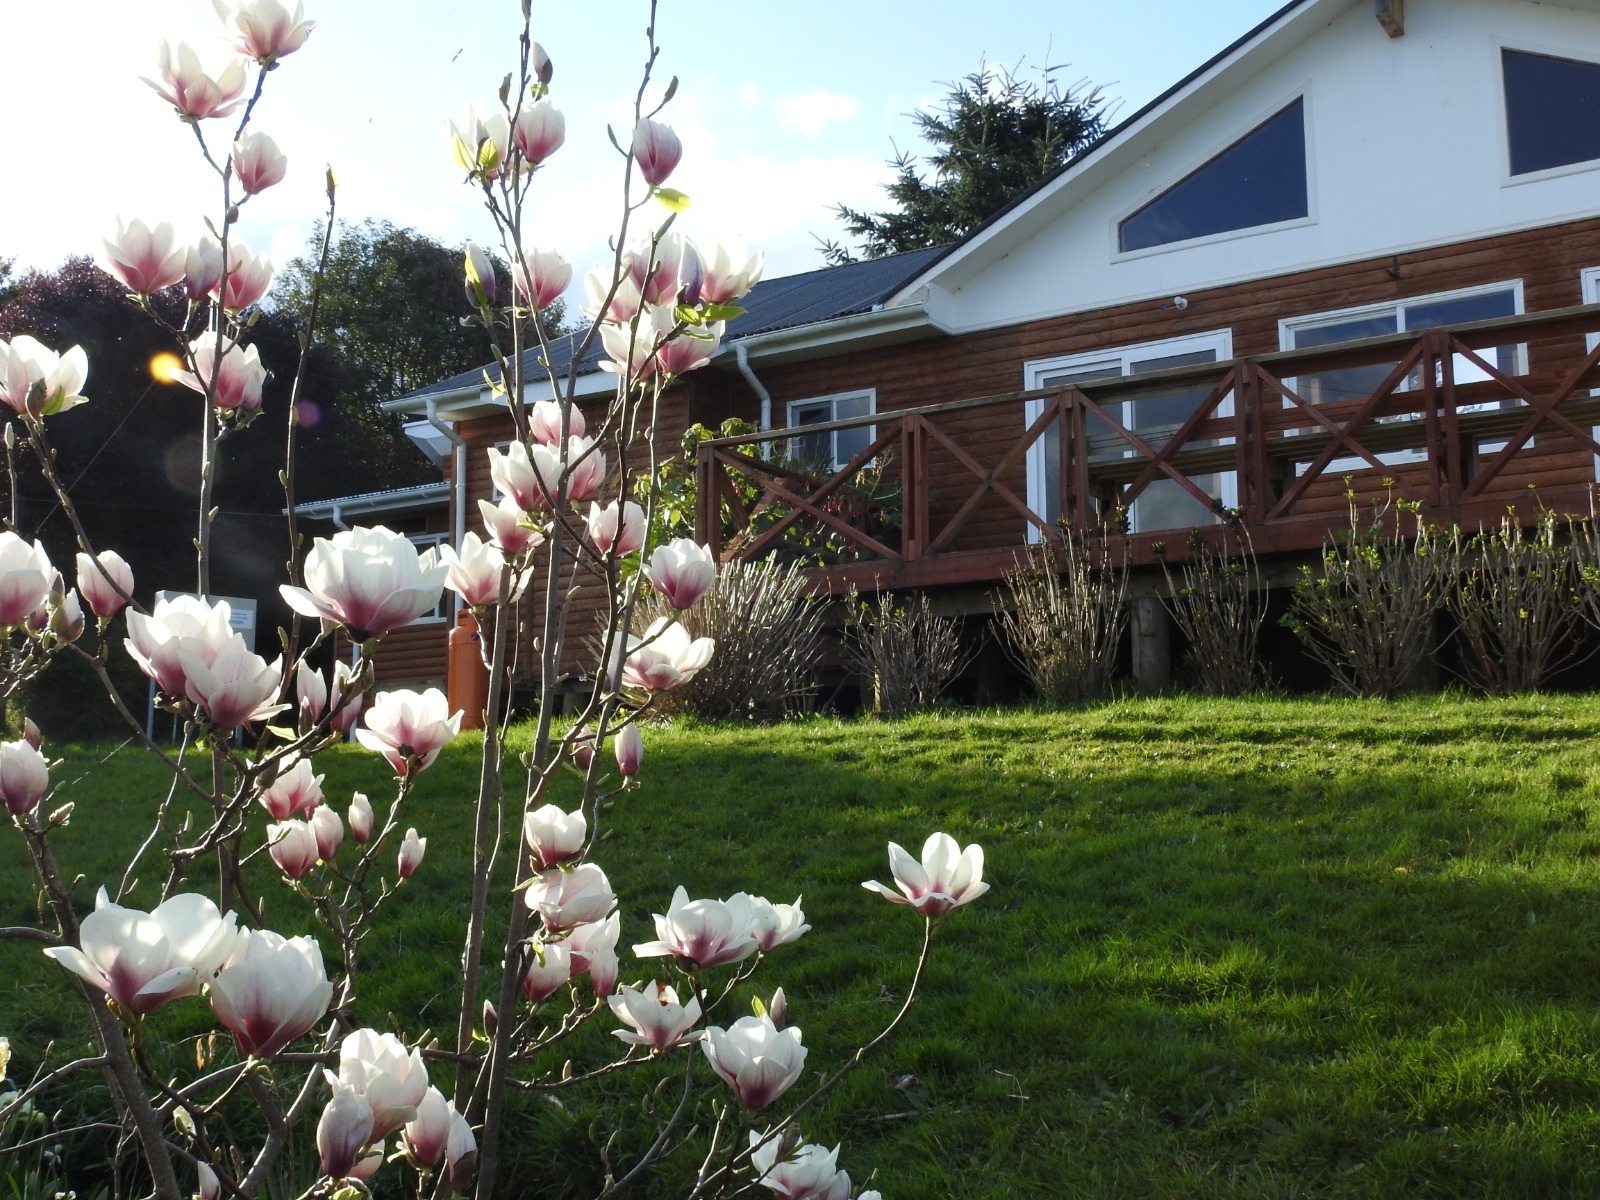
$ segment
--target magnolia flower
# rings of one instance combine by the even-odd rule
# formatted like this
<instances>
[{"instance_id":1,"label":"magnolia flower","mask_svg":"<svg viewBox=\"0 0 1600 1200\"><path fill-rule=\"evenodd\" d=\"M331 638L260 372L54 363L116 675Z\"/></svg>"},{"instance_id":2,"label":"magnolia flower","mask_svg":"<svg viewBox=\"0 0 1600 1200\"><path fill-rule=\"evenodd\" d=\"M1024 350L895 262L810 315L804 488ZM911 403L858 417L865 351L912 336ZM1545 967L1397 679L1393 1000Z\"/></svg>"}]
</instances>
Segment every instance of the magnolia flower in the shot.
<instances>
[{"instance_id":1,"label":"magnolia flower","mask_svg":"<svg viewBox=\"0 0 1600 1200\"><path fill-rule=\"evenodd\" d=\"M613 913L606 919L577 925L571 932L566 944L571 956L571 970L574 975L588 973L592 992L597 997L608 996L615 990L620 964L615 948L620 940L620 914Z\"/></svg>"},{"instance_id":2,"label":"magnolia flower","mask_svg":"<svg viewBox=\"0 0 1600 1200\"><path fill-rule=\"evenodd\" d=\"M669 690L689 680L710 661L715 645L713 639L706 637L692 639L682 625L662 617L653 622L642 638L629 635L622 679L624 684L652 691Z\"/></svg>"},{"instance_id":3,"label":"magnolia flower","mask_svg":"<svg viewBox=\"0 0 1600 1200\"><path fill-rule=\"evenodd\" d=\"M637 957L672 956L690 960L702 969L740 961L756 951L757 945L752 928L754 914L749 896L738 892L726 901L707 899L690 901L685 888L678 886L666 914L653 914L658 940L634 945L633 950Z\"/></svg>"},{"instance_id":4,"label":"magnolia flower","mask_svg":"<svg viewBox=\"0 0 1600 1200\"><path fill-rule=\"evenodd\" d=\"M507 497L498 504L480 498L478 503L490 544L500 550L502 554L515 558L541 544L544 539L543 532L532 526L528 514L518 507L513 499Z\"/></svg>"},{"instance_id":5,"label":"magnolia flower","mask_svg":"<svg viewBox=\"0 0 1600 1200\"><path fill-rule=\"evenodd\" d=\"M80 551L76 557L76 587L96 616L103 619L112 617L126 605L134 587L133 573L128 563L113 550L104 550L93 558Z\"/></svg>"},{"instance_id":6,"label":"magnolia flower","mask_svg":"<svg viewBox=\"0 0 1600 1200\"><path fill-rule=\"evenodd\" d=\"M237 312L254 305L268 293L273 277L272 263L264 256L254 256L245 244L235 241L228 248L226 277L219 296L213 291L213 297L228 311Z\"/></svg>"},{"instance_id":7,"label":"magnolia flower","mask_svg":"<svg viewBox=\"0 0 1600 1200\"><path fill-rule=\"evenodd\" d=\"M233 168L246 195L254 195L282 181L286 173L287 159L279 150L274 140L265 133L248 133L235 142L233 148Z\"/></svg>"},{"instance_id":8,"label":"magnolia flower","mask_svg":"<svg viewBox=\"0 0 1600 1200\"><path fill-rule=\"evenodd\" d=\"M599 364L601 369L638 381L648 379L654 372L656 364L655 355L663 340L653 321L640 320L633 323L620 325L606 324L601 326L600 333L602 347L609 361Z\"/></svg>"},{"instance_id":9,"label":"magnolia flower","mask_svg":"<svg viewBox=\"0 0 1600 1200\"><path fill-rule=\"evenodd\" d=\"M366 1098L373 1111L372 1138L382 1138L399 1129L416 1115L429 1087L427 1069L418 1048L408 1049L395 1035L364 1028L347 1035L341 1043L338 1082Z\"/></svg>"},{"instance_id":10,"label":"magnolia flower","mask_svg":"<svg viewBox=\"0 0 1600 1200\"><path fill-rule=\"evenodd\" d=\"M539 42L535 41L531 43L530 56L530 62L534 76L545 87L549 86L553 78L553 63L544 47Z\"/></svg>"},{"instance_id":11,"label":"magnolia flower","mask_svg":"<svg viewBox=\"0 0 1600 1200\"><path fill-rule=\"evenodd\" d=\"M521 153L527 162L536 167L562 146L565 138L565 119L562 111L547 99L542 99L522 108L511 127L510 136L511 142Z\"/></svg>"},{"instance_id":12,"label":"magnolia flower","mask_svg":"<svg viewBox=\"0 0 1600 1200\"><path fill-rule=\"evenodd\" d=\"M175 52L169 42L163 42L158 53L158 70L162 80L161 84L146 77L142 80L175 108L181 119L193 121L230 115L238 106L246 83L244 63L234 60L215 79L205 73L196 54L188 44L180 42Z\"/></svg>"},{"instance_id":13,"label":"magnolia flower","mask_svg":"<svg viewBox=\"0 0 1600 1200\"><path fill-rule=\"evenodd\" d=\"M634 501L613 501L603 508L595 502L591 502L586 524L589 537L596 551L602 556L615 553L619 557L633 552L644 544L648 530L643 509ZM619 507L621 517L619 533Z\"/></svg>"},{"instance_id":14,"label":"magnolia flower","mask_svg":"<svg viewBox=\"0 0 1600 1200\"><path fill-rule=\"evenodd\" d=\"M670 127L649 119L641 119L635 128L631 149L632 155L639 168L641 174L652 187L658 187L669 177L681 159L682 144Z\"/></svg>"},{"instance_id":15,"label":"magnolia flower","mask_svg":"<svg viewBox=\"0 0 1600 1200\"><path fill-rule=\"evenodd\" d=\"M260 408L267 372L260 362L258 347L252 345L243 348L225 335L205 333L190 343L190 353L194 367L193 371L180 371L173 374L173 380L201 394L207 393L214 374L217 381L210 400L216 408L227 410ZM221 343L220 371L216 369L219 335Z\"/></svg>"},{"instance_id":16,"label":"magnolia flower","mask_svg":"<svg viewBox=\"0 0 1600 1200\"><path fill-rule=\"evenodd\" d=\"M417 1106L415 1116L401 1131L401 1145L406 1156L416 1168L430 1168L436 1166L445 1155L456 1110L436 1087L429 1086Z\"/></svg>"},{"instance_id":17,"label":"magnolia flower","mask_svg":"<svg viewBox=\"0 0 1600 1200\"><path fill-rule=\"evenodd\" d=\"M225 25L233 26L239 35L233 45L239 53L269 68L279 59L301 48L316 23L304 20L303 4L297 2L292 17L278 0L213 0L218 15Z\"/></svg>"},{"instance_id":18,"label":"magnolia flower","mask_svg":"<svg viewBox=\"0 0 1600 1200\"><path fill-rule=\"evenodd\" d=\"M698 545L688 538L678 538L656 548L644 573L655 590L673 607L681 610L688 608L716 581L717 566L709 546Z\"/></svg>"},{"instance_id":19,"label":"magnolia flower","mask_svg":"<svg viewBox=\"0 0 1600 1200\"><path fill-rule=\"evenodd\" d=\"M446 1147L444 1173L453 1189L457 1191L464 1190L470 1180L470 1176L477 1149L475 1137L470 1125L461 1113L452 1111L450 1132Z\"/></svg>"},{"instance_id":20,"label":"magnolia flower","mask_svg":"<svg viewBox=\"0 0 1600 1200\"><path fill-rule=\"evenodd\" d=\"M52 589L48 610L48 626L52 634L62 642L70 643L81 636L85 622L81 604L75 588L62 594L58 585Z\"/></svg>"},{"instance_id":21,"label":"magnolia flower","mask_svg":"<svg viewBox=\"0 0 1600 1200\"><path fill-rule=\"evenodd\" d=\"M0 743L0 796L8 813L17 816L33 811L48 788L49 779L47 762L39 750L25 738L10 742Z\"/></svg>"},{"instance_id":22,"label":"magnolia flower","mask_svg":"<svg viewBox=\"0 0 1600 1200\"><path fill-rule=\"evenodd\" d=\"M202 1200L221 1200L222 1192L221 1183L219 1178L209 1164L197 1160L196 1164L199 1192Z\"/></svg>"},{"instance_id":23,"label":"magnolia flower","mask_svg":"<svg viewBox=\"0 0 1600 1200\"><path fill-rule=\"evenodd\" d=\"M212 297L219 286L223 271L224 259L221 244L209 234L204 234L195 245L185 250L183 282L185 295L188 300L197 302Z\"/></svg>"},{"instance_id":24,"label":"magnolia flower","mask_svg":"<svg viewBox=\"0 0 1600 1200\"><path fill-rule=\"evenodd\" d=\"M675 989L658 981L641 991L626 987L609 997L608 1003L616 1017L631 1028L612 1031L614 1036L632 1045L648 1046L657 1051L664 1051L699 1040L702 1035L699 1031L690 1032L702 1013L698 1001L692 995L687 1005L680 1005Z\"/></svg>"},{"instance_id":25,"label":"magnolia flower","mask_svg":"<svg viewBox=\"0 0 1600 1200\"><path fill-rule=\"evenodd\" d=\"M525 815L523 828L524 838L537 868L543 871L576 857L582 850L587 834L586 819L581 807L569 813L554 804L547 804Z\"/></svg>"},{"instance_id":26,"label":"magnolia flower","mask_svg":"<svg viewBox=\"0 0 1600 1200\"><path fill-rule=\"evenodd\" d=\"M983 851L979 845L970 845L963 851L952 837L944 833L934 833L925 841L920 865L897 843L889 843L891 870L902 895L897 895L885 885L874 881L864 882L862 886L898 904L909 904L930 919L937 919L949 911L979 897L991 886L982 881Z\"/></svg>"},{"instance_id":27,"label":"magnolia flower","mask_svg":"<svg viewBox=\"0 0 1600 1200\"><path fill-rule=\"evenodd\" d=\"M293 819L278 823L269 823L267 827L268 851L273 860L288 878L295 880L303 878L318 861L320 856L316 836L311 826L304 820Z\"/></svg>"},{"instance_id":28,"label":"magnolia flower","mask_svg":"<svg viewBox=\"0 0 1600 1200\"><path fill-rule=\"evenodd\" d=\"M761 897L752 897L750 901L752 913L751 931L761 952L767 953L779 946L795 941L812 927L805 920L800 897L792 904L774 904Z\"/></svg>"},{"instance_id":29,"label":"magnolia flower","mask_svg":"<svg viewBox=\"0 0 1600 1200\"><path fill-rule=\"evenodd\" d=\"M782 1029L786 1023L787 1009L787 1002L783 987L779 987L773 994L772 999L765 1004L766 1013L777 1029Z\"/></svg>"},{"instance_id":30,"label":"magnolia flower","mask_svg":"<svg viewBox=\"0 0 1600 1200\"><path fill-rule=\"evenodd\" d=\"M282 679L282 660L269 664L260 656L250 651L242 635L235 634L212 654L205 645L196 644L179 647L179 659L186 679L186 694L196 704L202 707L208 720L223 730L266 719L290 706L274 702Z\"/></svg>"},{"instance_id":31,"label":"magnolia flower","mask_svg":"<svg viewBox=\"0 0 1600 1200\"><path fill-rule=\"evenodd\" d=\"M210 984L210 1000L217 1019L234 1034L241 1055L270 1058L307 1031L326 1013L334 987L325 974L320 948L314 938L305 936L288 939L269 931L247 931L241 934L232 956Z\"/></svg>"},{"instance_id":32,"label":"magnolia flower","mask_svg":"<svg viewBox=\"0 0 1600 1200\"><path fill-rule=\"evenodd\" d=\"M336 533L331 539L317 538L304 563L305 588L280 585L280 593L293 610L308 617L330 620L345 626L357 642L379 637L435 609L448 573L431 548L421 552L405 537L382 526L357 527Z\"/></svg>"},{"instance_id":33,"label":"magnolia flower","mask_svg":"<svg viewBox=\"0 0 1600 1200\"><path fill-rule=\"evenodd\" d=\"M112 904L104 888L99 889L96 909L82 920L79 929L79 947L53 947L43 952L133 1013L145 1014L173 999L197 994L236 949L241 935L234 914L223 915L207 897L187 893L175 895L149 913Z\"/></svg>"},{"instance_id":34,"label":"magnolia flower","mask_svg":"<svg viewBox=\"0 0 1600 1200\"><path fill-rule=\"evenodd\" d=\"M616 897L603 870L594 863L582 863L570 871L555 869L544 871L527 886L525 897L528 907L538 913L549 931L555 933L571 930L574 926L602 920L616 906Z\"/></svg>"},{"instance_id":35,"label":"magnolia flower","mask_svg":"<svg viewBox=\"0 0 1600 1200\"><path fill-rule=\"evenodd\" d=\"M354 1089L336 1081L333 1085L333 1095L325 1107L317 1127L316 1142L323 1173L332 1179L348 1178L361 1156L362 1149L373 1139L374 1114L370 1102Z\"/></svg>"},{"instance_id":36,"label":"magnolia flower","mask_svg":"<svg viewBox=\"0 0 1600 1200\"><path fill-rule=\"evenodd\" d=\"M629 724L616 734L613 744L614 754L620 775L630 779L638 773L642 761L643 751L642 737L636 724Z\"/></svg>"},{"instance_id":37,"label":"magnolia flower","mask_svg":"<svg viewBox=\"0 0 1600 1200\"><path fill-rule=\"evenodd\" d=\"M656 353L656 368L669 375L680 376L705 365L718 352L725 326L723 322L714 322L704 334L694 330L684 330L660 346Z\"/></svg>"},{"instance_id":38,"label":"magnolia flower","mask_svg":"<svg viewBox=\"0 0 1600 1200\"><path fill-rule=\"evenodd\" d=\"M182 595L158 600L149 616L133 610L127 612L128 637L124 646L146 676L155 680L161 691L169 696L180 697L187 693L187 678L184 665L185 655L190 661L212 659L235 635L231 627L231 608L224 600L209 606L197 597ZM4 562L4 534L0 534L0 565ZM0 566L0 582L3 582L3 565Z\"/></svg>"},{"instance_id":39,"label":"magnolia flower","mask_svg":"<svg viewBox=\"0 0 1600 1200\"><path fill-rule=\"evenodd\" d=\"M710 259L702 253L701 260L705 270L700 292L700 301L709 304L730 304L740 299L759 281L763 268L763 255L759 252L746 261L742 267L736 267L727 249L719 245Z\"/></svg>"},{"instance_id":40,"label":"magnolia flower","mask_svg":"<svg viewBox=\"0 0 1600 1200\"><path fill-rule=\"evenodd\" d=\"M563 474L567 474L567 500L580 503L598 493L609 471L603 452L588 438L575 434L570 436L564 454L561 449L537 444L530 449L521 442L512 442L505 453L493 447L489 451L492 481L524 511L547 511L554 506Z\"/></svg>"},{"instance_id":41,"label":"magnolia flower","mask_svg":"<svg viewBox=\"0 0 1600 1200\"><path fill-rule=\"evenodd\" d=\"M564 293L571 281L572 267L561 255L553 251L530 249L512 267L512 278L517 291L536 311L547 308Z\"/></svg>"},{"instance_id":42,"label":"magnolia flower","mask_svg":"<svg viewBox=\"0 0 1600 1200\"><path fill-rule=\"evenodd\" d=\"M396 690L382 694L364 714L364 728L355 729L356 740L369 749L382 754L399 776L406 777L429 767L442 749L459 733L462 713L448 715L449 701L439 689L431 688L421 693L408 690Z\"/></svg>"},{"instance_id":43,"label":"magnolia flower","mask_svg":"<svg viewBox=\"0 0 1600 1200\"><path fill-rule=\"evenodd\" d=\"M147 295L170 286L183 278L185 265L185 249L176 247L173 227L167 223L159 223L153 231L139 218L124 226L119 217L116 241L102 240L106 255L99 265L135 294Z\"/></svg>"},{"instance_id":44,"label":"magnolia flower","mask_svg":"<svg viewBox=\"0 0 1600 1200\"><path fill-rule=\"evenodd\" d=\"M749 1134L751 1150L750 1161L761 1185L790 1200L849 1200L851 1184L848 1174L837 1169L838 1145L829 1150L817 1145L802 1144L779 1161L783 1138L767 1136L753 1131Z\"/></svg>"},{"instance_id":45,"label":"magnolia flower","mask_svg":"<svg viewBox=\"0 0 1600 1200\"><path fill-rule=\"evenodd\" d=\"M324 805L316 808L309 817L309 824L315 838L318 857L325 863L333 863L344 836L344 828L341 819L331 806Z\"/></svg>"},{"instance_id":46,"label":"magnolia flower","mask_svg":"<svg viewBox=\"0 0 1600 1200\"><path fill-rule=\"evenodd\" d=\"M585 276L584 285L586 295L590 303L581 310L592 318L600 318L605 324L628 325L642 311L644 303L640 289L629 273L624 273L613 288L613 265L602 265L594 268Z\"/></svg>"},{"instance_id":47,"label":"magnolia flower","mask_svg":"<svg viewBox=\"0 0 1600 1200\"><path fill-rule=\"evenodd\" d=\"M423 859L427 844L427 839L418 837L416 829L412 827L407 829L398 853L397 872L400 879L409 879L420 865Z\"/></svg>"},{"instance_id":48,"label":"magnolia flower","mask_svg":"<svg viewBox=\"0 0 1600 1200\"><path fill-rule=\"evenodd\" d=\"M296 669L296 691L302 732L307 731L327 715L331 729L347 735L359 715L364 699L361 693L350 694L354 684L354 668L346 662L336 663L331 690L323 675L301 660Z\"/></svg>"},{"instance_id":49,"label":"magnolia flower","mask_svg":"<svg viewBox=\"0 0 1600 1200\"><path fill-rule=\"evenodd\" d=\"M798 1026L778 1030L768 1017L749 1016L740 1019L728 1028L708 1028L700 1044L713 1069L729 1085L741 1105L749 1109L760 1109L778 1098L797 1080L803 1068L807 1053Z\"/></svg>"},{"instance_id":50,"label":"magnolia flower","mask_svg":"<svg viewBox=\"0 0 1600 1200\"><path fill-rule=\"evenodd\" d=\"M351 803L347 811L347 819L351 836L359 843L364 844L370 840L374 826L374 814L368 798L365 794L357 792L353 794Z\"/></svg>"},{"instance_id":51,"label":"magnolia flower","mask_svg":"<svg viewBox=\"0 0 1600 1200\"><path fill-rule=\"evenodd\" d=\"M0 530L0 626L13 626L26 621L47 602L58 575L40 542L36 541L30 545L14 532Z\"/></svg>"},{"instance_id":52,"label":"magnolia flower","mask_svg":"<svg viewBox=\"0 0 1600 1200\"><path fill-rule=\"evenodd\" d=\"M9 344L0 340L0 401L20 414L51 416L85 402L86 398L80 394L88 372L87 358L81 347L75 346L64 354L58 355L30 336L18 335Z\"/></svg>"},{"instance_id":53,"label":"magnolia flower","mask_svg":"<svg viewBox=\"0 0 1600 1200\"><path fill-rule=\"evenodd\" d=\"M479 117L475 109L469 105L464 122L448 122L455 159L458 165L472 177L492 180L498 177L507 153L509 138L509 124L503 113L497 113L487 121Z\"/></svg>"},{"instance_id":54,"label":"magnolia flower","mask_svg":"<svg viewBox=\"0 0 1600 1200\"><path fill-rule=\"evenodd\" d=\"M493 304L496 297L496 283L493 262L475 241L469 240L465 244L464 259L465 286L469 300L482 304Z\"/></svg>"},{"instance_id":55,"label":"magnolia flower","mask_svg":"<svg viewBox=\"0 0 1600 1200\"><path fill-rule=\"evenodd\" d=\"M522 989L525 999L530 1003L541 1003L567 984L573 973L573 960L567 944L559 942L537 943L532 945L528 958L528 966L522 982Z\"/></svg>"},{"instance_id":56,"label":"magnolia flower","mask_svg":"<svg viewBox=\"0 0 1600 1200\"><path fill-rule=\"evenodd\" d=\"M284 821L293 816L311 814L325 799L321 785L325 775L314 775L311 760L302 758L296 760L291 767L281 771L260 793L257 800L276 821Z\"/></svg>"},{"instance_id":57,"label":"magnolia flower","mask_svg":"<svg viewBox=\"0 0 1600 1200\"><path fill-rule=\"evenodd\" d=\"M558 446L562 440L563 407L566 411L567 437L583 437L586 433L586 421L580 408L574 403L540 399L528 407L528 422L532 440L546 446Z\"/></svg>"},{"instance_id":58,"label":"magnolia flower","mask_svg":"<svg viewBox=\"0 0 1600 1200\"><path fill-rule=\"evenodd\" d=\"M439 546L439 557L447 570L446 586L460 595L464 603L475 609L486 607L500 602L500 583L505 560L499 549L482 541L476 533L469 531L463 535L460 551L446 545ZM523 580L513 579L511 600L515 600L520 593Z\"/></svg>"}]
</instances>

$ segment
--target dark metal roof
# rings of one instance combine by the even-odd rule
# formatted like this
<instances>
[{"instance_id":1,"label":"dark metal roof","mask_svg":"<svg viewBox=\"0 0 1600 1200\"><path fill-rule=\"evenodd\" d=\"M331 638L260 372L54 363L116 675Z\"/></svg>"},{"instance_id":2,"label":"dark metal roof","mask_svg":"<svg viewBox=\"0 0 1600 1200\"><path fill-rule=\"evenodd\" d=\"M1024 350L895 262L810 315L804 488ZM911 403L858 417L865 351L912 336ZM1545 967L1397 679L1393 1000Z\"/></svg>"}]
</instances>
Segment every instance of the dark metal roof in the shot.
<instances>
[{"instance_id":1,"label":"dark metal roof","mask_svg":"<svg viewBox=\"0 0 1600 1200\"><path fill-rule=\"evenodd\" d=\"M943 247L933 247L759 282L739 304L746 312L728 325L725 341L871 311L942 253ZM488 365L450 377L406 395L402 400L424 399L481 385L485 374L498 381L498 367ZM565 376L576 340L569 335L551 343L552 364L558 376ZM603 356L597 337L581 360L579 374L595 372ZM540 352L537 347L524 353L524 370L529 379L541 377L544 369L539 365Z\"/></svg>"}]
</instances>

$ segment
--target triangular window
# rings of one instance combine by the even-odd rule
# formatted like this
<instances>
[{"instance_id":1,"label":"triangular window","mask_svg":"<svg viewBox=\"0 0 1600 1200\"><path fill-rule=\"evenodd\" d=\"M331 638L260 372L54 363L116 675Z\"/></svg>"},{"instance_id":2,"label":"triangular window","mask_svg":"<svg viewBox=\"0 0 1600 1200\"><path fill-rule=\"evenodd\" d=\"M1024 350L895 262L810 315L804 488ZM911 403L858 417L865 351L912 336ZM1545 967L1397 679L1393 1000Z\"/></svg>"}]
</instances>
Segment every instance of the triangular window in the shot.
<instances>
[{"instance_id":1,"label":"triangular window","mask_svg":"<svg viewBox=\"0 0 1600 1200\"><path fill-rule=\"evenodd\" d=\"M1600 159L1600 64L1503 48L1502 55L1511 175L1520 175Z\"/></svg>"},{"instance_id":2,"label":"triangular window","mask_svg":"<svg viewBox=\"0 0 1600 1200\"><path fill-rule=\"evenodd\" d=\"M1308 217L1309 207L1303 97L1296 100L1119 224L1119 249L1126 252Z\"/></svg>"}]
</instances>

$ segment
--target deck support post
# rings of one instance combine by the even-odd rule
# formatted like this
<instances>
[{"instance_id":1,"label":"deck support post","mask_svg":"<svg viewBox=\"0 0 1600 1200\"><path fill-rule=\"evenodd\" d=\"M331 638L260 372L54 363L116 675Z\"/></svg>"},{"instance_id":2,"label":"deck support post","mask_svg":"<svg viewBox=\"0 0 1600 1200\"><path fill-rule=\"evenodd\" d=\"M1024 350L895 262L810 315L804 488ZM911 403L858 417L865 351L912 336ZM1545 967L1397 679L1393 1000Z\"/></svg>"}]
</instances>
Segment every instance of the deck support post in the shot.
<instances>
[{"instance_id":1,"label":"deck support post","mask_svg":"<svg viewBox=\"0 0 1600 1200\"><path fill-rule=\"evenodd\" d=\"M1137 690L1148 692L1160 691L1170 686L1172 676L1171 655L1171 618L1162 600L1155 595L1132 598L1130 627L1132 650L1132 674Z\"/></svg>"}]
</instances>

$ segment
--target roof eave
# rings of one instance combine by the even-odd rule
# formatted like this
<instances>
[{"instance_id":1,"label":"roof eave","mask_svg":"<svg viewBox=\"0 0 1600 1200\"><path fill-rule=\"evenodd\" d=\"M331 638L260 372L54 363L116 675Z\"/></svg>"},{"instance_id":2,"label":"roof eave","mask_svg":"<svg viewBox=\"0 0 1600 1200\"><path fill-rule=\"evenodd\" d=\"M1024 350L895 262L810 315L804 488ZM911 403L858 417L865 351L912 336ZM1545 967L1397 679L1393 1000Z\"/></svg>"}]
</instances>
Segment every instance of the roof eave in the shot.
<instances>
[{"instance_id":1,"label":"roof eave","mask_svg":"<svg viewBox=\"0 0 1600 1200\"><path fill-rule=\"evenodd\" d=\"M734 370L734 346L743 346L749 359L771 364L778 364L802 358L813 359L938 336L949 331L933 319L923 303L874 308L870 311L750 335L726 343L712 361L713 365Z\"/></svg>"}]
</instances>

